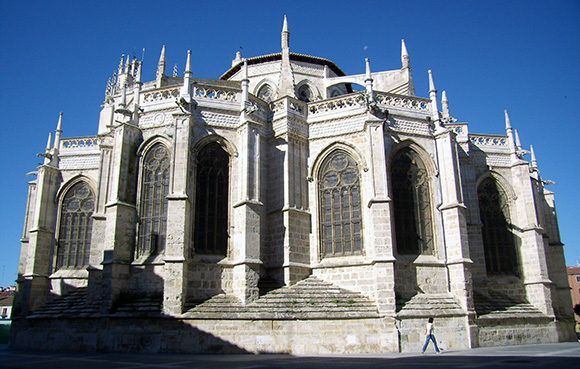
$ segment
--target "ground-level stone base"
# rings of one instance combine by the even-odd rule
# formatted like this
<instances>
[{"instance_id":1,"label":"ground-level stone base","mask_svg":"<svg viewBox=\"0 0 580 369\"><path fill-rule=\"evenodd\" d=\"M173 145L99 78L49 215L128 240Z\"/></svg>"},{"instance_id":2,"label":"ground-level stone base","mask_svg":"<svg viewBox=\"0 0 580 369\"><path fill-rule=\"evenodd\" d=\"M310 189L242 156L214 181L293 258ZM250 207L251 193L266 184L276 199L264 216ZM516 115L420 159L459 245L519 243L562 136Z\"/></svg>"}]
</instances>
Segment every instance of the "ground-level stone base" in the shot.
<instances>
[{"instance_id":1,"label":"ground-level stone base","mask_svg":"<svg viewBox=\"0 0 580 369\"><path fill-rule=\"evenodd\" d=\"M13 322L15 326L11 340L11 347L17 349L65 350L70 351L95 351L167 353L282 353L305 354L348 353L373 353L398 351L397 334L384 319L300 320L196 320L168 318L94 318L92 319L28 319Z\"/></svg>"}]
</instances>

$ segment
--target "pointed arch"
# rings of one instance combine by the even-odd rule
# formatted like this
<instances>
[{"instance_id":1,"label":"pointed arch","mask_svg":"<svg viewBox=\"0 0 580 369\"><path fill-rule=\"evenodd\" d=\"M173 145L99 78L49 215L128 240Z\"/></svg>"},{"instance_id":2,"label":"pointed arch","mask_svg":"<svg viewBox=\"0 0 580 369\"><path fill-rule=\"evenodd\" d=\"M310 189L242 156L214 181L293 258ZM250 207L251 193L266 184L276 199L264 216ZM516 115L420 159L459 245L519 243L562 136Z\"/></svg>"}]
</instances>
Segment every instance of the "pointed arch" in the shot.
<instances>
[{"instance_id":1,"label":"pointed arch","mask_svg":"<svg viewBox=\"0 0 580 369\"><path fill-rule=\"evenodd\" d=\"M340 145L336 145L324 155L317 169L318 197L320 252L322 257L340 256L362 254L364 250L362 230L363 229L362 220L360 165L353 156L351 151Z\"/></svg>"},{"instance_id":2,"label":"pointed arch","mask_svg":"<svg viewBox=\"0 0 580 369\"><path fill-rule=\"evenodd\" d=\"M515 197L510 187L500 174L489 172L480 177L477 184L478 201L480 214L480 219L482 223L482 238L486 265L487 275L518 275L519 265L518 256L511 218L511 210L512 202Z\"/></svg>"},{"instance_id":3,"label":"pointed arch","mask_svg":"<svg viewBox=\"0 0 580 369\"><path fill-rule=\"evenodd\" d=\"M321 99L321 93L313 82L308 79L305 79L296 84L295 89L295 93L298 99L305 102L312 102Z\"/></svg>"},{"instance_id":4,"label":"pointed arch","mask_svg":"<svg viewBox=\"0 0 580 369\"><path fill-rule=\"evenodd\" d=\"M369 170L367 163L363 154L357 147L347 142L343 141L337 141L328 145L322 149L315 159L311 169L310 176L312 178L317 178L321 165L327 156L331 154L335 150L342 150L348 153L358 164L363 171L366 172Z\"/></svg>"},{"instance_id":5,"label":"pointed arch","mask_svg":"<svg viewBox=\"0 0 580 369\"><path fill-rule=\"evenodd\" d=\"M273 81L267 78L265 78L256 84L253 95L263 100L268 103L274 99L276 95L276 86L277 84Z\"/></svg>"},{"instance_id":6,"label":"pointed arch","mask_svg":"<svg viewBox=\"0 0 580 369\"><path fill-rule=\"evenodd\" d=\"M193 233L195 253L200 254L226 256L229 238L229 196L230 174L230 155L223 139L208 138L196 144L195 157L196 161L195 178L195 192L194 225Z\"/></svg>"},{"instance_id":7,"label":"pointed arch","mask_svg":"<svg viewBox=\"0 0 580 369\"><path fill-rule=\"evenodd\" d=\"M56 239L56 269L70 268L75 269L85 267L89 265L92 233L93 215L95 208L95 194L94 187L90 185L90 180L83 176L77 176L62 186L59 192L60 203L59 210L58 231Z\"/></svg>"},{"instance_id":8,"label":"pointed arch","mask_svg":"<svg viewBox=\"0 0 580 369\"><path fill-rule=\"evenodd\" d=\"M410 140L401 144L390 154L388 168L391 196L393 203L395 240L397 254L406 255L435 255L433 199L431 180L434 173L434 167L431 160L425 160L428 156L420 147Z\"/></svg>"},{"instance_id":9,"label":"pointed arch","mask_svg":"<svg viewBox=\"0 0 580 369\"><path fill-rule=\"evenodd\" d=\"M158 254L163 254L165 249L167 225L167 213L170 176L171 158L171 154L168 146L161 140L152 137L147 143L142 153L139 201L139 227L137 247L135 253L137 259L151 255Z\"/></svg>"}]
</instances>

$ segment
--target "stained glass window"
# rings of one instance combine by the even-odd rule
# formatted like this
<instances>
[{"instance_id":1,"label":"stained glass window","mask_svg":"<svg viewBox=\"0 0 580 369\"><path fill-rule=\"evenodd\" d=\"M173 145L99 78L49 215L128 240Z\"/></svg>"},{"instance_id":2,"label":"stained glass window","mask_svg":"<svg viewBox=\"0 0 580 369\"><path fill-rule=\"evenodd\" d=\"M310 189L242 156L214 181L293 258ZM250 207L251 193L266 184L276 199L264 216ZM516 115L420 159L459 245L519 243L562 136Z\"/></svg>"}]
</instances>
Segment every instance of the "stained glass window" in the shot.
<instances>
[{"instance_id":1,"label":"stained glass window","mask_svg":"<svg viewBox=\"0 0 580 369\"><path fill-rule=\"evenodd\" d=\"M391 177L397 254L405 255L434 254L433 227L430 189L428 173L423 162L415 151L410 148L405 148L398 152L393 160L391 168Z\"/></svg>"},{"instance_id":2,"label":"stained glass window","mask_svg":"<svg viewBox=\"0 0 580 369\"><path fill-rule=\"evenodd\" d=\"M320 215L321 253L325 256L336 256L362 253L363 246L362 241L362 217L359 172L356 162L345 151L337 150L328 156L321 165L319 179L319 209Z\"/></svg>"},{"instance_id":3,"label":"stained glass window","mask_svg":"<svg viewBox=\"0 0 580 369\"><path fill-rule=\"evenodd\" d=\"M489 177L482 181L478 188L478 196L480 212L480 217L483 224L482 231L487 273L491 275L500 275L504 274L517 275L517 258L514 235L511 230L511 226L508 201L508 197L503 189L497 185L496 181L493 177Z\"/></svg>"},{"instance_id":4,"label":"stained glass window","mask_svg":"<svg viewBox=\"0 0 580 369\"><path fill-rule=\"evenodd\" d=\"M194 237L194 246L197 253L206 254L226 255L229 235L228 230L228 198L229 176L229 156L218 143L214 142L202 147L197 156L196 195Z\"/></svg>"},{"instance_id":5,"label":"stained glass window","mask_svg":"<svg viewBox=\"0 0 580 369\"><path fill-rule=\"evenodd\" d=\"M168 204L167 197L169 190L169 178L170 158L168 149L162 143L156 143L147 153L143 161L140 206L140 217L139 238L136 256L138 258L145 255L163 253L165 248L167 221L167 208Z\"/></svg>"},{"instance_id":6,"label":"stained glass window","mask_svg":"<svg viewBox=\"0 0 580 369\"><path fill-rule=\"evenodd\" d=\"M83 182L79 182L67 191L62 203L60 211L60 223L58 237L57 268L77 268L88 266L90 253L92 225L92 219L95 203L95 197L93 191L87 183Z\"/></svg>"}]
</instances>

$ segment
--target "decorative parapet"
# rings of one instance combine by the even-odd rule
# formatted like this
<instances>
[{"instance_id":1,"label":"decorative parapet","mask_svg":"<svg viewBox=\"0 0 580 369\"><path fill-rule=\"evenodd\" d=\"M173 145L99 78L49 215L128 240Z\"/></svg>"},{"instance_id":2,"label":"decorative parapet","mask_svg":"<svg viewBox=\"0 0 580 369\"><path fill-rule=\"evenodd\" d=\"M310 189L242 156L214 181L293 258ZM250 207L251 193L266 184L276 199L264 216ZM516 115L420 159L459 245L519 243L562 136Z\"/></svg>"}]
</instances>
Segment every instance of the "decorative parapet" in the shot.
<instances>
[{"instance_id":1,"label":"decorative parapet","mask_svg":"<svg viewBox=\"0 0 580 369\"><path fill-rule=\"evenodd\" d=\"M353 109L367 108L368 103L364 92L351 93L353 94L344 95L331 99L320 102L310 103L308 109L309 116L321 115L325 113L331 113ZM428 113L430 110L430 100L424 98L400 95L381 92L374 92L374 100L378 105L387 109L393 107L407 109L415 111Z\"/></svg>"},{"instance_id":2,"label":"decorative parapet","mask_svg":"<svg viewBox=\"0 0 580 369\"><path fill-rule=\"evenodd\" d=\"M271 103L271 109L275 116L281 113L286 112L302 118L306 118L307 108L308 110L307 104L299 100L294 99L292 98L286 97L275 101Z\"/></svg>"},{"instance_id":3,"label":"decorative parapet","mask_svg":"<svg viewBox=\"0 0 580 369\"><path fill-rule=\"evenodd\" d=\"M375 99L379 105L383 105L387 107L397 107L419 111L424 112L430 112L431 101L429 99L417 97L401 95L391 94L387 93L375 92L374 95Z\"/></svg>"},{"instance_id":4,"label":"decorative parapet","mask_svg":"<svg viewBox=\"0 0 580 369\"><path fill-rule=\"evenodd\" d=\"M148 92L143 93L143 103L148 104L146 103L151 103L164 102L168 100L175 100L180 94L180 87L174 87L170 88Z\"/></svg>"},{"instance_id":5,"label":"decorative parapet","mask_svg":"<svg viewBox=\"0 0 580 369\"><path fill-rule=\"evenodd\" d=\"M331 99L320 102L314 103L310 103L308 107L308 112L310 116L331 112L346 110L352 108L357 108L366 107L366 101L364 97L361 93L352 93L354 94L344 95Z\"/></svg>"},{"instance_id":6,"label":"decorative parapet","mask_svg":"<svg viewBox=\"0 0 580 369\"><path fill-rule=\"evenodd\" d=\"M208 99L225 101L232 102L236 102L239 100L237 94L239 92L222 88L218 88L207 86L203 86L195 85L193 91L193 99Z\"/></svg>"},{"instance_id":7,"label":"decorative parapet","mask_svg":"<svg viewBox=\"0 0 580 369\"><path fill-rule=\"evenodd\" d=\"M447 124L444 126L449 128L459 136L466 136L468 133L468 123L456 123L452 124Z\"/></svg>"},{"instance_id":8,"label":"decorative parapet","mask_svg":"<svg viewBox=\"0 0 580 369\"><path fill-rule=\"evenodd\" d=\"M100 139L94 135L89 137L78 137L61 139L59 151L61 152L74 151L98 151L99 149Z\"/></svg>"},{"instance_id":9,"label":"decorative parapet","mask_svg":"<svg viewBox=\"0 0 580 369\"><path fill-rule=\"evenodd\" d=\"M492 135L474 134L470 134L469 137L471 142L477 146L492 147L503 147L508 148L508 140L507 136L499 135Z\"/></svg>"}]
</instances>

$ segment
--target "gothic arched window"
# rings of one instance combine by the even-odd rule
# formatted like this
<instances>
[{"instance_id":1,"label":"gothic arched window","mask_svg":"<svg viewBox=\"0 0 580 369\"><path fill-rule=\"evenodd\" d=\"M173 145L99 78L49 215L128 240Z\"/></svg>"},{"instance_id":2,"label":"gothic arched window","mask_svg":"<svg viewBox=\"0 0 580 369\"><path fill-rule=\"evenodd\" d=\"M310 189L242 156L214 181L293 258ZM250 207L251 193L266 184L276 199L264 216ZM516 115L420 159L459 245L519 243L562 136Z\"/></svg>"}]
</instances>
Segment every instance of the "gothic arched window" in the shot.
<instances>
[{"instance_id":1,"label":"gothic arched window","mask_svg":"<svg viewBox=\"0 0 580 369\"><path fill-rule=\"evenodd\" d=\"M478 196L481 220L483 224L482 233L487 273L490 275L499 275L506 274L517 275L517 257L514 236L511 230L511 226L508 201L508 197L503 189L497 185L496 181L493 177L489 177L482 181L478 188Z\"/></svg>"},{"instance_id":2,"label":"gothic arched window","mask_svg":"<svg viewBox=\"0 0 580 369\"><path fill-rule=\"evenodd\" d=\"M417 255L421 254L434 255L434 250L431 198L428 173L423 162L415 151L409 148L405 148L398 152L392 161L391 170L391 176L396 244L398 254Z\"/></svg>"},{"instance_id":3,"label":"gothic arched window","mask_svg":"<svg viewBox=\"0 0 580 369\"><path fill-rule=\"evenodd\" d=\"M314 94L312 90L307 84L303 84L298 90L298 99L305 102L310 102L314 101Z\"/></svg>"},{"instance_id":4,"label":"gothic arched window","mask_svg":"<svg viewBox=\"0 0 580 369\"><path fill-rule=\"evenodd\" d=\"M167 209L168 205L167 196L169 192L169 180L170 158L168 149L162 143L157 143L148 150L143 161L140 201L140 221L138 245L136 255L137 258L146 255L162 253L165 249L167 220Z\"/></svg>"},{"instance_id":5,"label":"gothic arched window","mask_svg":"<svg viewBox=\"0 0 580 369\"><path fill-rule=\"evenodd\" d=\"M87 266L89 262L92 226L92 216L95 204L95 197L93 192L89 185L85 182L78 182L67 191L62 202L60 213L60 223L58 237L57 268L77 268Z\"/></svg>"},{"instance_id":6,"label":"gothic arched window","mask_svg":"<svg viewBox=\"0 0 580 369\"><path fill-rule=\"evenodd\" d=\"M271 102L273 98L274 93L271 86L268 84L264 84L259 90L257 95L258 97L266 102Z\"/></svg>"},{"instance_id":7,"label":"gothic arched window","mask_svg":"<svg viewBox=\"0 0 580 369\"><path fill-rule=\"evenodd\" d=\"M204 254L226 255L229 235L228 230L228 204L229 172L229 156L217 142L212 142L203 147L199 152L197 156L196 195L194 237L194 246L197 253Z\"/></svg>"},{"instance_id":8,"label":"gothic arched window","mask_svg":"<svg viewBox=\"0 0 580 369\"><path fill-rule=\"evenodd\" d=\"M325 256L338 256L362 253L362 216L359 171L356 163L351 156L344 151L338 149L328 156L321 165L319 173L319 204L320 220L321 254Z\"/></svg>"}]
</instances>

